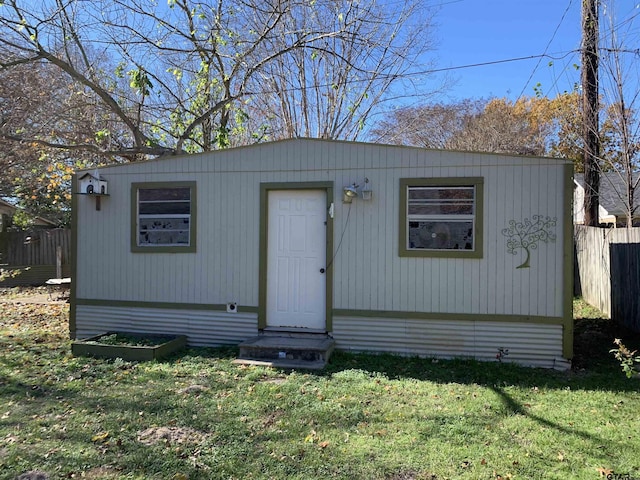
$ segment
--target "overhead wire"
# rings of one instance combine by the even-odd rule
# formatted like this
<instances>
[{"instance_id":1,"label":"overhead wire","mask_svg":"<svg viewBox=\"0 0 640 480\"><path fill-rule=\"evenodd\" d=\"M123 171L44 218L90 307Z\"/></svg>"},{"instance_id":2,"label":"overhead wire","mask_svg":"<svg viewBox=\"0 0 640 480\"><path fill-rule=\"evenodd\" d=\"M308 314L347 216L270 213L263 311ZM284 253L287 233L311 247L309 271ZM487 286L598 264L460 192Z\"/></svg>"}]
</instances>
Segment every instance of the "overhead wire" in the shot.
<instances>
[{"instance_id":1,"label":"overhead wire","mask_svg":"<svg viewBox=\"0 0 640 480\"><path fill-rule=\"evenodd\" d=\"M551 54L547 53L489 61L448 67L436 68L399 74L393 74L379 75L377 79L382 79L386 80L394 78L405 78L465 69L481 67L501 64L543 58L547 58L553 60L561 60L575 53L579 52L579 50L568 50L570 51ZM318 84L303 87L298 86L279 89L278 91L261 91L261 93L274 93L300 91L306 88L323 88L332 87L332 83ZM365 78L363 79L353 79L346 82L350 84L354 84L367 82L370 80ZM256 94L256 92L251 92L246 95L251 95Z\"/></svg>"},{"instance_id":2,"label":"overhead wire","mask_svg":"<svg viewBox=\"0 0 640 480\"><path fill-rule=\"evenodd\" d=\"M546 54L550 46L555 38L567 15L573 3L573 0L570 0L568 5L563 14L550 39L545 47L543 54ZM541 63L543 57L540 57L529 77L526 82L517 98L520 99L523 95ZM557 83L557 78L553 85L555 86Z\"/></svg>"}]
</instances>

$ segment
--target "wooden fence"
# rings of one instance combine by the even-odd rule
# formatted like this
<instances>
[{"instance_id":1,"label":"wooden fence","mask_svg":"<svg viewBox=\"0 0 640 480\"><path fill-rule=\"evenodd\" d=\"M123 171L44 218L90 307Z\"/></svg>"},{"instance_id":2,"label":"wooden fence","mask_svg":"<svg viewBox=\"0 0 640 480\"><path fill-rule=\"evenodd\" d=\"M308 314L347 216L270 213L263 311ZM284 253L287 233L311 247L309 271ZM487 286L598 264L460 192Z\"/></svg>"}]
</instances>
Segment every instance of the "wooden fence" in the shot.
<instances>
[{"instance_id":1,"label":"wooden fence","mask_svg":"<svg viewBox=\"0 0 640 480\"><path fill-rule=\"evenodd\" d=\"M11 271L20 271L19 275L7 279L0 284L2 286L29 285L42 285L47 279L59 276L68 276L71 252L71 231L67 229L38 229L33 231L7 232L0 233L0 263L4 269ZM56 266L61 267L61 272Z\"/></svg>"},{"instance_id":2,"label":"wooden fence","mask_svg":"<svg viewBox=\"0 0 640 480\"><path fill-rule=\"evenodd\" d=\"M0 252L2 252L2 259L1 263L11 266L20 265L55 265L58 247L62 248L62 263L69 263L70 254L71 234L70 230L66 229L41 229L41 230L10 232L4 232L0 234Z\"/></svg>"},{"instance_id":3,"label":"wooden fence","mask_svg":"<svg viewBox=\"0 0 640 480\"><path fill-rule=\"evenodd\" d=\"M576 293L581 294L585 301L599 309L611 318L639 332L640 329L640 227L630 228L607 229L577 225L574 230L576 261Z\"/></svg>"}]
</instances>

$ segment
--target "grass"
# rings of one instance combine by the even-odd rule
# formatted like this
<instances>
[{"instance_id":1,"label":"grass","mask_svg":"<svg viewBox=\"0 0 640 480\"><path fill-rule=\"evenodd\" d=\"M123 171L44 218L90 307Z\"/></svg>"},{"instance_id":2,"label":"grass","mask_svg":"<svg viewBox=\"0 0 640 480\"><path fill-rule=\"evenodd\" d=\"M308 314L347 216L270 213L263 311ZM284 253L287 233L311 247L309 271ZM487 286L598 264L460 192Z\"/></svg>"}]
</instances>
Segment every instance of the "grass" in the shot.
<instances>
[{"instance_id":1,"label":"grass","mask_svg":"<svg viewBox=\"0 0 640 480\"><path fill-rule=\"evenodd\" d=\"M66 328L66 305L4 305L0 323L0 479L10 479L29 471L43 471L52 479L264 479L355 478L400 480L423 479L596 479L606 472L640 477L640 397L638 380L627 380L609 353L614 335L624 334L631 347L637 340L577 302L575 310L581 316L576 323L577 368L569 372L522 368L506 363L484 363L335 353L328 368L320 373L286 372L260 367L244 367L231 364L236 349L192 349L167 361L141 363L71 357Z\"/></svg>"}]
</instances>

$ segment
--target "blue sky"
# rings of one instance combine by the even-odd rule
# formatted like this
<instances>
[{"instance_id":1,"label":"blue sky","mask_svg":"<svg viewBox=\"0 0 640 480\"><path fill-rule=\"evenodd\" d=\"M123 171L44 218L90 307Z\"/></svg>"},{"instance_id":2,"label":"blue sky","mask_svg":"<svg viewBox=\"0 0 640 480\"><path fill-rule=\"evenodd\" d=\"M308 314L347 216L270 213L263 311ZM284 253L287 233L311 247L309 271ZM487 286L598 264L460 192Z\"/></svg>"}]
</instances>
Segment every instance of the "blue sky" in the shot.
<instances>
[{"instance_id":1,"label":"blue sky","mask_svg":"<svg viewBox=\"0 0 640 480\"><path fill-rule=\"evenodd\" d=\"M438 44L436 52L438 67L443 68L498 61L516 58L546 54L556 58L547 58L526 60L453 70L448 74L455 83L446 93L451 99L501 97L518 98L521 94L529 96L534 95L533 87L540 82L543 94L554 98L558 93L571 90L575 82L579 82L579 72L573 65L580 65L580 54L576 52L580 47L581 0L439 0L441 5L435 19L438 25L434 36ZM602 0L601 25L608 21L605 15L614 2L618 20L629 19L640 13L635 0Z\"/></svg>"}]
</instances>

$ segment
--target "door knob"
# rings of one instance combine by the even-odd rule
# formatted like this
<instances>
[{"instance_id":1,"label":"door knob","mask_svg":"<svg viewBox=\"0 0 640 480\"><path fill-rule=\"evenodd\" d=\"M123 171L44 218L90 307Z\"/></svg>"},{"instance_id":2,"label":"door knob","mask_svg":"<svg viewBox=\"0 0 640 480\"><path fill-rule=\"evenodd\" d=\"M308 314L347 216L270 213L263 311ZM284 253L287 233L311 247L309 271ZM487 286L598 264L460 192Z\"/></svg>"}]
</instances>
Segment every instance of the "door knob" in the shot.
<instances>
[{"instance_id":1,"label":"door knob","mask_svg":"<svg viewBox=\"0 0 640 480\"><path fill-rule=\"evenodd\" d=\"M321 274L325 273L325 269L323 268L321 268L320 271Z\"/></svg>"}]
</instances>

